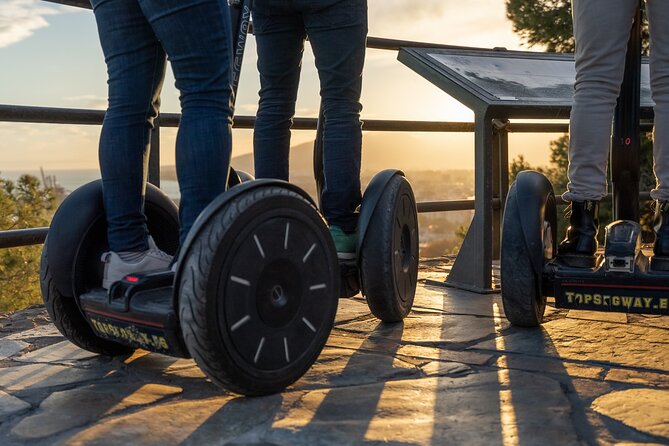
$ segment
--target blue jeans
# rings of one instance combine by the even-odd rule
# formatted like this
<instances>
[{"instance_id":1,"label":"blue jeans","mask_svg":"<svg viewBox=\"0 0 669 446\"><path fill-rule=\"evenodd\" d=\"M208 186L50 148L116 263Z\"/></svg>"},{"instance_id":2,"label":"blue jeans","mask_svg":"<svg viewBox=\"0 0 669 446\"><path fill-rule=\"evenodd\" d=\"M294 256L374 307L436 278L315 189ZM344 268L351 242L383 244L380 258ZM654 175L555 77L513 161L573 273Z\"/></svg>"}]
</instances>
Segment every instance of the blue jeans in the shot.
<instances>
[{"instance_id":1,"label":"blue jeans","mask_svg":"<svg viewBox=\"0 0 669 446\"><path fill-rule=\"evenodd\" d=\"M181 193L180 214L182 242L199 213L226 188L231 149L231 63L232 53L230 16L226 0L91 0L97 22L99 35L108 70L109 104L100 136L99 157L103 185L109 244L112 251L140 251L148 248L146 219L142 211L147 172L151 130L159 113L160 95L165 73L167 53L170 60L180 95L182 115L176 143L176 164Z\"/></svg>"},{"instance_id":2,"label":"blue jeans","mask_svg":"<svg viewBox=\"0 0 669 446\"><path fill-rule=\"evenodd\" d=\"M360 171L362 136L360 114L362 108L360 101L367 29L367 0L295 0L278 2L274 0L256 0L254 8L254 33L256 37L261 86L258 112L254 135L254 156L256 177L289 180L289 153L292 119L294 115L305 39L307 35L313 49L320 80L324 130L323 145L325 183L321 198L322 211L329 224L339 226L346 232L354 232L358 221L355 211L361 202Z\"/></svg>"}]
</instances>

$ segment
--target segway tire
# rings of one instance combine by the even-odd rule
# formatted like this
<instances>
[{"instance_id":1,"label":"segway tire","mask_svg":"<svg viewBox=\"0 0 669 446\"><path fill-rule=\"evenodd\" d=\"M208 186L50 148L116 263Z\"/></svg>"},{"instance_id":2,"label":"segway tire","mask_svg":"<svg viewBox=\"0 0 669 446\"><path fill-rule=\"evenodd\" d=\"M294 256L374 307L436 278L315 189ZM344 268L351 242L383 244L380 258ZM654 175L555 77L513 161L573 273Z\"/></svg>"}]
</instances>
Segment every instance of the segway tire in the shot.
<instances>
[{"instance_id":1,"label":"segway tire","mask_svg":"<svg viewBox=\"0 0 669 446\"><path fill-rule=\"evenodd\" d=\"M75 298L71 296L63 296L54 285L53 280L48 264L48 238L42 251L40 267L41 289L42 298L48 313L54 325L64 337L82 349L95 353L107 356L120 356L132 353L135 349L110 341L101 338L96 335L78 308Z\"/></svg>"},{"instance_id":2,"label":"segway tire","mask_svg":"<svg viewBox=\"0 0 669 446\"><path fill-rule=\"evenodd\" d=\"M360 250L360 267L364 293L371 311L379 319L384 322L400 322L410 313L413 304L417 283L419 250L417 212L415 199L410 183L402 175L395 175L385 188L373 213L365 239Z\"/></svg>"},{"instance_id":3,"label":"segway tire","mask_svg":"<svg viewBox=\"0 0 669 446\"><path fill-rule=\"evenodd\" d=\"M546 306L546 297L543 293L541 273L537 274L532 265L531 256L528 250L520 219L519 205L516 186L514 182L508 194L504 213L501 246L501 296L506 317L512 325L524 327L538 327L542 322ZM545 198L545 209L555 211L555 197L551 194ZM536 234L542 234L538 230Z\"/></svg>"},{"instance_id":4,"label":"segway tire","mask_svg":"<svg viewBox=\"0 0 669 446\"><path fill-rule=\"evenodd\" d=\"M297 193L286 188L273 185L251 188L221 206L203 226L182 260L184 264L180 266L179 302L180 318L185 344L197 364L214 383L226 389L245 395L263 395L280 392L304 375L320 354L333 326L339 295L339 280L335 247L325 223L313 204Z\"/></svg>"}]
</instances>

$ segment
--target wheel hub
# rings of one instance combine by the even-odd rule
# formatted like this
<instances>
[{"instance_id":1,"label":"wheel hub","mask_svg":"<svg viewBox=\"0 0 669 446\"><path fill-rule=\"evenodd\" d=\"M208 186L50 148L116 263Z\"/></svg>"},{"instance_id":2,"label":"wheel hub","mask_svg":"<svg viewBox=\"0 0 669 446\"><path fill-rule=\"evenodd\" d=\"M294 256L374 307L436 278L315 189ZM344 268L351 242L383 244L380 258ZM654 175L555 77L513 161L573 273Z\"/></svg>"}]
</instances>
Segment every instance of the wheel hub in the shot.
<instances>
[{"instance_id":1,"label":"wheel hub","mask_svg":"<svg viewBox=\"0 0 669 446\"><path fill-rule=\"evenodd\" d=\"M256 304L258 313L262 321L269 326L275 328L280 328L290 323L299 310L302 298L302 284L300 272L289 259L278 259L265 266L260 276L256 292Z\"/></svg>"}]
</instances>

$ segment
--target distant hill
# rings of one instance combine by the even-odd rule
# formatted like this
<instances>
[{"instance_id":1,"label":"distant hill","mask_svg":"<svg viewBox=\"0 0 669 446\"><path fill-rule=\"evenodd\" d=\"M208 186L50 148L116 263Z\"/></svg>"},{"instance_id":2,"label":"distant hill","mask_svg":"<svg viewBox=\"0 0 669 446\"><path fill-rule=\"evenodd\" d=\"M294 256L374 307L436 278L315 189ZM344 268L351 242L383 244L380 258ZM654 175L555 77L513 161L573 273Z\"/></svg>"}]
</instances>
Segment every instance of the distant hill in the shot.
<instances>
[{"instance_id":1,"label":"distant hill","mask_svg":"<svg viewBox=\"0 0 669 446\"><path fill-rule=\"evenodd\" d=\"M398 168L408 171L437 170L451 170L472 169L474 165L469 165L469 160L473 158L473 146L468 142L472 135L450 134L444 140L443 135L433 135L425 136L420 134L402 133L376 133L366 132L363 139L363 156L362 171L377 171L388 168ZM310 142L291 147L290 164L291 176L311 176L313 168L313 143ZM232 157L232 166L236 169L253 173L253 155L249 153ZM167 180L176 179L174 166L162 166L161 171L161 177Z\"/></svg>"}]
</instances>

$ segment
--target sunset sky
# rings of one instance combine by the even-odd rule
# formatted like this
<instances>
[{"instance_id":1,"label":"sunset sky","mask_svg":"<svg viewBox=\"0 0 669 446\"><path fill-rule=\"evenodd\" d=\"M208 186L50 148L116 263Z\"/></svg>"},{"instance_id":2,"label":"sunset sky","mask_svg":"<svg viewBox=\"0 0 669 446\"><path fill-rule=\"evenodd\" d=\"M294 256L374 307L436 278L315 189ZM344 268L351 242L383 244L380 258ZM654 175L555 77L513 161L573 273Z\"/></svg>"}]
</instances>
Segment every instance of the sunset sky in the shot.
<instances>
[{"instance_id":1,"label":"sunset sky","mask_svg":"<svg viewBox=\"0 0 669 446\"><path fill-rule=\"evenodd\" d=\"M104 109L106 105L106 72L91 11L56 5L38 0L1 0L0 5L0 104L11 104ZM504 0L369 0L370 35L480 47L525 48L506 18ZM364 74L363 117L372 118L469 121L474 118L472 113L397 61L395 52L369 50ZM97 168L98 126L67 126L0 123L0 171L43 168L52 169ZM391 135L394 140L411 144L412 155L425 159L425 168L473 168L473 136L455 134L415 135ZM258 82L254 42L252 38L247 48L236 112L247 116L256 113ZM316 116L319 103L317 81L311 50L306 49L298 106L298 116ZM556 135L525 135L511 138L511 155L522 152L533 164L546 164L548 157L548 141ZM164 88L162 112L179 112L177 96L170 73ZM162 163L174 164L174 130L163 130ZM235 131L234 156L251 152L251 131ZM313 139L313 132L294 132L293 145Z\"/></svg>"}]
</instances>

